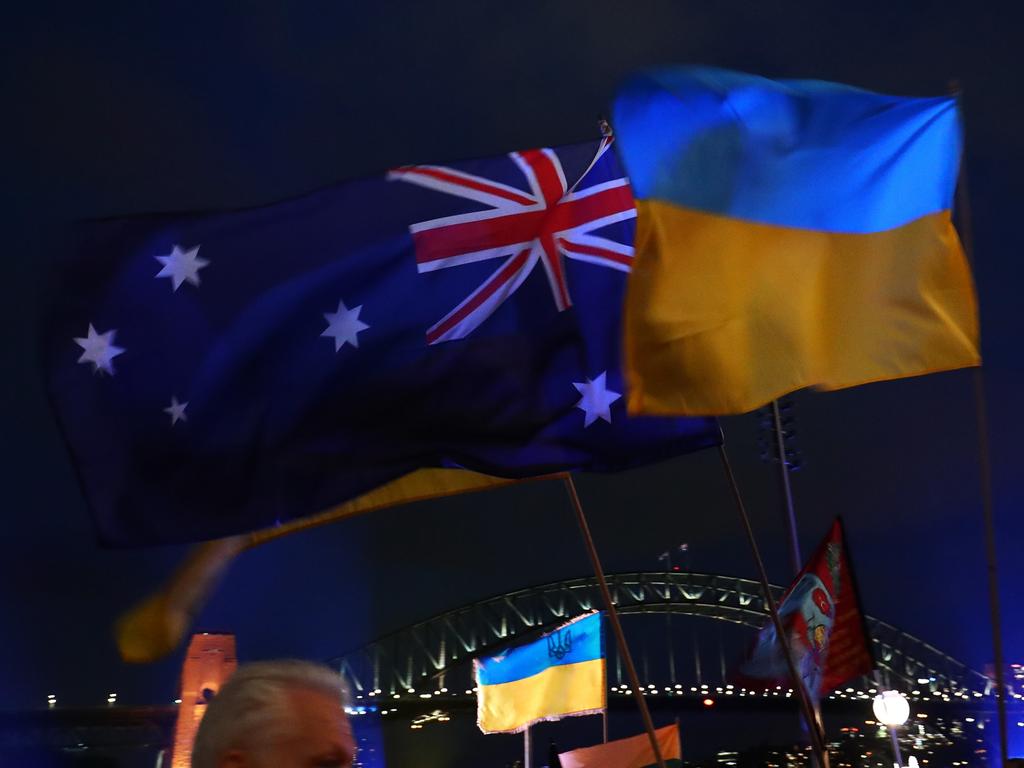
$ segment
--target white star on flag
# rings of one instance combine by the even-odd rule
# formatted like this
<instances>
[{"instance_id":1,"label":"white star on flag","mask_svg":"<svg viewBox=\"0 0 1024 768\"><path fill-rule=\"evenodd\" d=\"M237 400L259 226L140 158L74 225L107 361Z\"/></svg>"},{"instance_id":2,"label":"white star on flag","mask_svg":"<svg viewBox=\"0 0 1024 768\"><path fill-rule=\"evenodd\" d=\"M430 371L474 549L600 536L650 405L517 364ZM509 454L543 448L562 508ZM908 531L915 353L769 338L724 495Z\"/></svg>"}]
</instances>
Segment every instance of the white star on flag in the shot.
<instances>
[{"instance_id":1,"label":"white star on flag","mask_svg":"<svg viewBox=\"0 0 1024 768\"><path fill-rule=\"evenodd\" d=\"M328 321L328 326L320 336L325 337L330 337L334 339L336 353L347 343L358 349L358 333L371 327L358 318L363 305L357 306L350 310L345 305L343 301L339 300L338 309L336 313L324 313L324 318Z\"/></svg>"},{"instance_id":2,"label":"white star on flag","mask_svg":"<svg viewBox=\"0 0 1024 768\"><path fill-rule=\"evenodd\" d=\"M94 373L105 373L113 375L114 371L112 362L115 357L124 353L125 349L113 344L116 328L103 333L98 333L90 322L88 329L87 337L77 337L73 340L84 349L77 362L92 365Z\"/></svg>"},{"instance_id":3,"label":"white star on flag","mask_svg":"<svg viewBox=\"0 0 1024 768\"><path fill-rule=\"evenodd\" d=\"M153 257L160 262L163 266L155 277L160 278L166 277L172 280L172 290L176 291L184 281L198 287L200 284L199 270L208 266L210 262L197 256L200 246L196 246L187 250L182 250L178 245L174 245L171 253L167 255L158 255Z\"/></svg>"},{"instance_id":4,"label":"white star on flag","mask_svg":"<svg viewBox=\"0 0 1024 768\"><path fill-rule=\"evenodd\" d=\"M588 378L585 383L573 382L574 386L581 395L576 407L584 411L585 415L584 428L588 427L599 418L609 423L612 422L610 408L611 404L620 398L621 394L608 389L606 385L606 370L592 380Z\"/></svg>"},{"instance_id":5,"label":"white star on flag","mask_svg":"<svg viewBox=\"0 0 1024 768\"><path fill-rule=\"evenodd\" d=\"M172 396L170 406L162 410L171 417L171 424L172 428L178 421L187 421L187 417L185 411L189 403L187 402L179 402L175 396Z\"/></svg>"}]
</instances>

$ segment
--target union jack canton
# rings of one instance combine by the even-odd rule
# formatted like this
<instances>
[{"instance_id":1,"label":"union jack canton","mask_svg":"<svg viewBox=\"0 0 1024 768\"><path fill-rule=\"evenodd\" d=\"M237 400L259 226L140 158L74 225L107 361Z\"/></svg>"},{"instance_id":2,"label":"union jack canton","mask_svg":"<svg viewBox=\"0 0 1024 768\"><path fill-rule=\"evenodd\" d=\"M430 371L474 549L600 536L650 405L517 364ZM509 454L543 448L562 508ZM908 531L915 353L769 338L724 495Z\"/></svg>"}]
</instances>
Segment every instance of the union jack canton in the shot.
<instances>
[{"instance_id":1,"label":"union jack canton","mask_svg":"<svg viewBox=\"0 0 1024 768\"><path fill-rule=\"evenodd\" d=\"M388 177L484 204L485 210L438 218L410 225L420 274L486 260L503 259L500 265L480 286L425 333L429 344L466 338L518 289L539 263L543 266L557 311L565 311L572 303L563 257L623 271L629 271L634 247L593 233L612 224L636 217L629 181L623 176L595 184L590 173L609 151L611 139L603 139L594 158L575 185L569 188L559 156L549 148L510 153L529 186L529 192L449 167L425 165L396 169Z\"/></svg>"}]
</instances>

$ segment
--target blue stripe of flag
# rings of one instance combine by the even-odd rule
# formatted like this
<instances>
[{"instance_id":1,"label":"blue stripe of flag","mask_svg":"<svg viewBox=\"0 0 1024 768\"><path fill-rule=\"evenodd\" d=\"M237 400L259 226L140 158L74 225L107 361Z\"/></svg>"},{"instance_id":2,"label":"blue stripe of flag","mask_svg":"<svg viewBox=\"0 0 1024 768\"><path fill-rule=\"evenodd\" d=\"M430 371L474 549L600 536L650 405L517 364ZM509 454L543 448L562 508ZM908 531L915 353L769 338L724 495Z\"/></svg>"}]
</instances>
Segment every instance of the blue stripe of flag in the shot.
<instances>
[{"instance_id":1,"label":"blue stripe of flag","mask_svg":"<svg viewBox=\"0 0 1024 768\"><path fill-rule=\"evenodd\" d=\"M501 655L477 660L477 685L493 685L521 680L536 675L553 666L572 664L604 658L601 612L596 612L573 620L533 642L510 650Z\"/></svg>"},{"instance_id":2,"label":"blue stripe of flag","mask_svg":"<svg viewBox=\"0 0 1024 768\"><path fill-rule=\"evenodd\" d=\"M637 199L656 199L690 209L753 222L818 231L856 233L881 232L950 208L958 174L962 136L955 97L911 98L874 93L835 83L801 80L772 81L762 77L707 67L676 67L646 72L631 79L617 95L613 114L618 143Z\"/></svg>"}]
</instances>

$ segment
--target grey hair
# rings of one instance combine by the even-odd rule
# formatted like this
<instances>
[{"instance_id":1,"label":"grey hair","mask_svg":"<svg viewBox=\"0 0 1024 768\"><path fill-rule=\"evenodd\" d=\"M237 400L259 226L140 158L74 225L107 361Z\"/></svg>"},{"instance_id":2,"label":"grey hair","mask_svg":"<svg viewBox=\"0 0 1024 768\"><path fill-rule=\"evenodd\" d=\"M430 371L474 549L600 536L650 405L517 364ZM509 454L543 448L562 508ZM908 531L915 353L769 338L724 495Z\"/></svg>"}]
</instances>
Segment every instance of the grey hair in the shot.
<instances>
[{"instance_id":1,"label":"grey hair","mask_svg":"<svg viewBox=\"0 0 1024 768\"><path fill-rule=\"evenodd\" d=\"M254 743L274 737L287 721L287 692L302 689L315 691L348 704L348 689L342 676L332 669L323 665L301 660L278 660L241 665L215 695L208 705L197 732L192 752L192 768L216 768L218 761L228 750L252 747Z\"/></svg>"}]
</instances>

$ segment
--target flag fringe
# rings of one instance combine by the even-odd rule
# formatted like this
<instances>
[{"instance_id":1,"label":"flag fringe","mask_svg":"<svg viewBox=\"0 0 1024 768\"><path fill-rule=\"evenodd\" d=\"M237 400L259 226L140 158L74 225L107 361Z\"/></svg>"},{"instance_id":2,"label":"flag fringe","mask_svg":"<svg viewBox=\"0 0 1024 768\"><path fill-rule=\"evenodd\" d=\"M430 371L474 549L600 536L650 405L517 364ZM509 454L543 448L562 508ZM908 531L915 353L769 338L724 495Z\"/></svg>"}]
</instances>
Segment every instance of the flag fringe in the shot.
<instances>
[{"instance_id":1,"label":"flag fringe","mask_svg":"<svg viewBox=\"0 0 1024 768\"><path fill-rule=\"evenodd\" d=\"M477 724L482 733L487 734L519 734L534 725L543 722L551 722L560 720L569 717L585 716L590 715L601 714L606 711L606 707L601 707L568 713L564 713L536 718L513 729L501 730L487 730L481 725L479 715L477 719Z\"/></svg>"}]
</instances>

